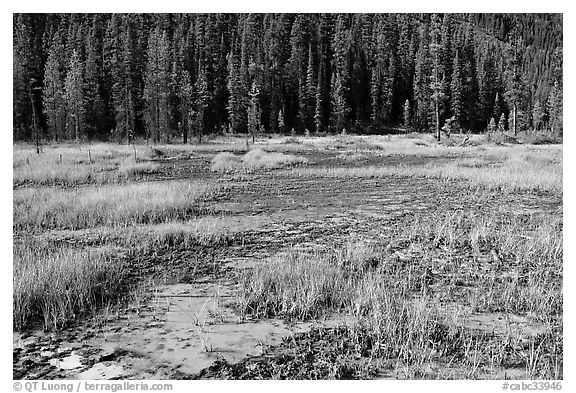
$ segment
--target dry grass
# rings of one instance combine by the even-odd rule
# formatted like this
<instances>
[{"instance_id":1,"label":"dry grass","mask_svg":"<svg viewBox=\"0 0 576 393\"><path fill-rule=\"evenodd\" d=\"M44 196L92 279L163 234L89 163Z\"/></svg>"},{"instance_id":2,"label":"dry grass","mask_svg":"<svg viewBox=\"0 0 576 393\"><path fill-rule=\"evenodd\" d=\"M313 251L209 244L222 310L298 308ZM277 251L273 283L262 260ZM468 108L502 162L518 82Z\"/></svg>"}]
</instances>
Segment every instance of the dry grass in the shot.
<instances>
[{"instance_id":1,"label":"dry grass","mask_svg":"<svg viewBox=\"0 0 576 393\"><path fill-rule=\"evenodd\" d=\"M456 158L449 161L433 162L425 165L375 166L349 168L345 167L321 168L294 168L291 173L303 176L374 178L392 176L420 176L424 177L454 180L466 180L471 187L482 187L507 191L541 191L562 192L562 151L559 147L541 148L527 148L523 146L511 148L496 148L482 152L479 156Z\"/></svg>"},{"instance_id":2,"label":"dry grass","mask_svg":"<svg viewBox=\"0 0 576 393\"><path fill-rule=\"evenodd\" d=\"M212 161L211 170L215 172L234 172L238 171L245 172L252 172L258 169L268 169L279 168L307 162L304 158L277 152L267 152L261 149L258 148L251 150L241 157L227 152L223 152L216 155Z\"/></svg>"},{"instance_id":3,"label":"dry grass","mask_svg":"<svg viewBox=\"0 0 576 393\"><path fill-rule=\"evenodd\" d=\"M145 175L148 175L158 173L160 167L158 164L151 162L135 162L132 160L127 160L122 162L118 168L119 178L132 179L136 179L140 178Z\"/></svg>"},{"instance_id":4,"label":"dry grass","mask_svg":"<svg viewBox=\"0 0 576 393\"><path fill-rule=\"evenodd\" d=\"M396 229L389 244L380 246L351 242L344 249L325 254L309 253L295 250L275 257L244 275L239 303L244 312L264 317L314 318L336 311L355 315L357 322L347 328L347 337L359 345L362 352L397 370L403 369L407 378L436 376L428 370L461 366L468 370L467 378L480 377L501 368L516 368L521 364L530 378L561 378L562 372L562 315L562 220L550 220L550 216L524 219L455 214L442 217L422 217ZM541 333L532 335L509 324L505 332L477 331L470 328L466 320L477 312L488 314L497 312L512 316L521 315L536 324L545 324ZM500 348L512 348L512 352L503 352ZM498 263L492 260L494 253L498 255Z\"/></svg>"},{"instance_id":5,"label":"dry grass","mask_svg":"<svg viewBox=\"0 0 576 393\"><path fill-rule=\"evenodd\" d=\"M230 242L242 235L242 228L230 228L218 220L201 220L190 222L174 222L146 225L134 225L123 228L115 228L108 226L71 231L62 230L45 233L32 237L18 238L14 245L13 298L14 328L18 330L30 328L40 324L47 330L57 330L82 317L96 312L101 308L125 295L129 289L126 284L129 270L128 259L116 258L119 250L127 250L138 255L170 249L189 249L196 245L213 246ZM72 248L66 244L83 244L83 241L92 245L89 249Z\"/></svg>"},{"instance_id":6,"label":"dry grass","mask_svg":"<svg viewBox=\"0 0 576 393\"><path fill-rule=\"evenodd\" d=\"M173 182L154 182L119 185L93 186L70 190L31 188L15 190L13 195L14 217L14 228L19 231L61 228L74 230L104 225L113 227L130 225L140 223L158 223L163 221L188 219L199 214L204 201L213 196L217 189L201 182L171 181Z\"/></svg>"},{"instance_id":7,"label":"dry grass","mask_svg":"<svg viewBox=\"0 0 576 393\"><path fill-rule=\"evenodd\" d=\"M272 317L279 316L300 319L307 319L316 318L333 309L339 310L349 303L352 296L353 289L351 280L343 274L343 270L331 262L329 258L323 258L320 254L291 253L273 258L264 265L257 267L249 275L244 277L243 288L241 295L243 312L261 317Z\"/></svg>"},{"instance_id":8,"label":"dry grass","mask_svg":"<svg viewBox=\"0 0 576 393\"><path fill-rule=\"evenodd\" d=\"M100 184L117 182L140 177L145 174L156 173L159 168L157 164L137 161L153 157L153 150L144 146L137 146L102 144L95 145L49 145L44 147L41 154L36 154L32 147L24 145L15 145L13 156L13 183L14 187L29 185L48 185L73 186L87 184ZM134 149L136 149L136 159L134 155Z\"/></svg>"},{"instance_id":9,"label":"dry grass","mask_svg":"<svg viewBox=\"0 0 576 393\"><path fill-rule=\"evenodd\" d=\"M58 247L56 250L43 243L28 240L24 242L15 242L14 249L13 280L14 284L13 295L13 319L15 329L21 329L29 327L40 321L45 329L58 329L80 316L90 312L121 295L121 288L125 267L106 252L92 251Z\"/></svg>"},{"instance_id":10,"label":"dry grass","mask_svg":"<svg viewBox=\"0 0 576 393\"><path fill-rule=\"evenodd\" d=\"M14 168L13 175L13 186L19 186L27 184L48 185L76 185L88 183L106 183L116 178L113 171L118 167L116 163L107 162L103 163L86 163L80 164L68 161L61 161L53 157L43 155L35 158L32 162L29 159L30 164L24 163Z\"/></svg>"}]
</instances>

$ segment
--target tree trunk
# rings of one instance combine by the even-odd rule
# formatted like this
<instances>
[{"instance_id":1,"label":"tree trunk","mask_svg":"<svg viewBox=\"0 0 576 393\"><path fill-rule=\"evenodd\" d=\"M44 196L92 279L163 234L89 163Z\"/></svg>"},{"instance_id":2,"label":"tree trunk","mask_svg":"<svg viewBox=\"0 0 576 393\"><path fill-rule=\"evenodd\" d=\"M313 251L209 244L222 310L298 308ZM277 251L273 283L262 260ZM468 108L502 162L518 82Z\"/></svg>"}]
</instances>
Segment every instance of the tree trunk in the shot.
<instances>
[{"instance_id":1,"label":"tree trunk","mask_svg":"<svg viewBox=\"0 0 576 393\"><path fill-rule=\"evenodd\" d=\"M75 137L76 141L79 141L79 116L75 116Z\"/></svg>"},{"instance_id":2,"label":"tree trunk","mask_svg":"<svg viewBox=\"0 0 576 393\"><path fill-rule=\"evenodd\" d=\"M436 99L435 102L435 107L436 125L436 137L439 142L441 139L439 123L439 110L438 99Z\"/></svg>"},{"instance_id":3,"label":"tree trunk","mask_svg":"<svg viewBox=\"0 0 576 393\"><path fill-rule=\"evenodd\" d=\"M514 104L513 109L513 126L514 136L517 136L517 106L518 105Z\"/></svg>"},{"instance_id":4,"label":"tree trunk","mask_svg":"<svg viewBox=\"0 0 576 393\"><path fill-rule=\"evenodd\" d=\"M199 112L198 131L198 143L201 144L202 142L202 138L204 119L204 109L201 109L200 114Z\"/></svg>"}]
</instances>

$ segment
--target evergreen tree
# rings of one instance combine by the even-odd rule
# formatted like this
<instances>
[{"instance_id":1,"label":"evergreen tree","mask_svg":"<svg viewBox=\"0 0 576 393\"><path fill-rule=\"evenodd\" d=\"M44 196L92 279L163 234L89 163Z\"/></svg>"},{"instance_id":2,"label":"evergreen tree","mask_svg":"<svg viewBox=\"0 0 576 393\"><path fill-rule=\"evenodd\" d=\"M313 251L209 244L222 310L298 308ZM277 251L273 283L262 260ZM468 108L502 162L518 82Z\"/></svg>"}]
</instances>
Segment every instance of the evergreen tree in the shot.
<instances>
[{"instance_id":1,"label":"evergreen tree","mask_svg":"<svg viewBox=\"0 0 576 393\"><path fill-rule=\"evenodd\" d=\"M536 100L532 112L532 122L534 130L538 131L541 130L544 124L544 119L545 115L544 108L541 104L539 100Z\"/></svg>"},{"instance_id":2,"label":"evergreen tree","mask_svg":"<svg viewBox=\"0 0 576 393\"><path fill-rule=\"evenodd\" d=\"M510 129L533 127L562 133L562 16L550 14L453 14L431 15L381 14L38 14L14 14L13 19L13 122L15 139L41 138L43 131L52 138L77 137L128 140L137 135L151 135L156 140L180 133L186 140L199 121L197 93L205 81L206 100L201 104L203 133L219 130L228 122L232 131L247 133L251 99L249 92L255 82L259 92L260 130L278 131L280 118L284 121L283 129L316 129L370 126L377 130L403 123L406 100L411 105L410 126L415 130L428 130L454 116L463 127L473 131L486 130L490 119L510 118ZM65 99L68 68L74 55L81 68L83 111L77 133L76 125L66 113L70 105Z\"/></svg>"},{"instance_id":3,"label":"evergreen tree","mask_svg":"<svg viewBox=\"0 0 576 393\"><path fill-rule=\"evenodd\" d=\"M246 97L246 93L242 79L241 71L237 64L238 60L232 51L228 57L228 84L229 98L227 108L231 128L233 132L243 132L246 128Z\"/></svg>"},{"instance_id":4,"label":"evergreen tree","mask_svg":"<svg viewBox=\"0 0 576 393\"><path fill-rule=\"evenodd\" d=\"M558 47L553 53L552 66L552 77L554 81L548 99L548 109L550 126L552 133L558 133L562 134L563 130L563 68L562 47Z\"/></svg>"},{"instance_id":5,"label":"evergreen tree","mask_svg":"<svg viewBox=\"0 0 576 393\"><path fill-rule=\"evenodd\" d=\"M65 98L67 106L66 114L67 114L66 126L68 138L78 140L83 136L84 123L84 108L85 102L83 90L84 89L83 80L83 67L77 52L74 50L70 59L65 82Z\"/></svg>"},{"instance_id":6,"label":"evergreen tree","mask_svg":"<svg viewBox=\"0 0 576 393\"><path fill-rule=\"evenodd\" d=\"M196 115L197 117L196 122L198 142L201 143L202 141L202 136L204 132L206 111L208 106L210 97L209 94L206 74L206 70L201 68L198 74L198 77L195 85L196 97L195 101Z\"/></svg>"},{"instance_id":7,"label":"evergreen tree","mask_svg":"<svg viewBox=\"0 0 576 393\"><path fill-rule=\"evenodd\" d=\"M480 107L482 116L481 121L485 122L493 116L496 91L497 77L494 61L493 54L494 49L489 47L485 54L482 63L482 68L480 74L480 92L479 90Z\"/></svg>"},{"instance_id":8,"label":"evergreen tree","mask_svg":"<svg viewBox=\"0 0 576 393\"><path fill-rule=\"evenodd\" d=\"M409 100L406 100L403 107L403 120L404 128L408 131L411 127L411 112Z\"/></svg>"},{"instance_id":9,"label":"evergreen tree","mask_svg":"<svg viewBox=\"0 0 576 393\"><path fill-rule=\"evenodd\" d=\"M315 96L315 105L314 120L315 128L316 132L321 132L323 127L322 114L322 110L323 102L321 90L322 90L321 83L321 79L320 77L321 73L319 70L319 74Z\"/></svg>"},{"instance_id":10,"label":"evergreen tree","mask_svg":"<svg viewBox=\"0 0 576 393\"><path fill-rule=\"evenodd\" d=\"M508 101L511 112L509 119L511 123L511 128L515 135L517 135L517 127L518 113L522 98L523 88L523 84L521 70L522 63L521 44L520 38L516 36L517 32L515 29L513 35L513 42L509 44L505 55L506 57L506 70L505 74L507 82L506 91L505 95Z\"/></svg>"},{"instance_id":11,"label":"evergreen tree","mask_svg":"<svg viewBox=\"0 0 576 393\"><path fill-rule=\"evenodd\" d=\"M160 31L157 27L150 35L149 40L147 54L148 62L147 62L144 92L144 96L146 104L145 111L145 118L147 129L147 139L152 137L155 142L159 142L162 136L168 134L168 100L169 90L168 55L167 34Z\"/></svg>"},{"instance_id":12,"label":"evergreen tree","mask_svg":"<svg viewBox=\"0 0 576 393\"><path fill-rule=\"evenodd\" d=\"M314 76L312 47L310 45L309 49L308 62L306 74L306 82L305 86L301 91L300 104L301 118L303 122L303 126L308 130L312 129L315 123L315 117L317 94L316 90L317 88L317 83Z\"/></svg>"},{"instance_id":13,"label":"evergreen tree","mask_svg":"<svg viewBox=\"0 0 576 393\"><path fill-rule=\"evenodd\" d=\"M63 47L61 43L59 34L57 32L52 41L45 69L43 97L43 110L47 117L49 130L55 142L64 137L65 129L65 123L66 107L64 83L65 75L61 62L63 58Z\"/></svg>"},{"instance_id":14,"label":"evergreen tree","mask_svg":"<svg viewBox=\"0 0 576 393\"><path fill-rule=\"evenodd\" d=\"M84 73L85 77L85 112L86 128L89 138L93 137L97 134L104 134L104 125L103 120L105 116L104 110L104 102L101 96L100 77L101 59L102 57L100 45L98 41L98 20L95 16L93 24L87 39L86 48L87 55Z\"/></svg>"},{"instance_id":15,"label":"evergreen tree","mask_svg":"<svg viewBox=\"0 0 576 393\"><path fill-rule=\"evenodd\" d=\"M496 131L496 124L494 118L494 117L492 117L488 125L487 130L490 133L492 133Z\"/></svg>"},{"instance_id":16,"label":"evergreen tree","mask_svg":"<svg viewBox=\"0 0 576 393\"><path fill-rule=\"evenodd\" d=\"M499 93L496 93L494 104L493 112L493 116L495 119L499 119L503 112L502 111L502 104L501 100L500 95Z\"/></svg>"},{"instance_id":17,"label":"evergreen tree","mask_svg":"<svg viewBox=\"0 0 576 393\"><path fill-rule=\"evenodd\" d=\"M252 142L255 143L255 138L260 129L261 119L260 103L259 102L260 90L257 84L255 80L249 93L250 100L250 104L248 108L248 129L249 133L252 137Z\"/></svg>"},{"instance_id":18,"label":"evergreen tree","mask_svg":"<svg viewBox=\"0 0 576 393\"><path fill-rule=\"evenodd\" d=\"M455 57L454 57L452 69L453 70L452 75L450 87L450 93L451 97L450 106L451 111L458 125L461 124L463 117L463 86L461 77L460 66L460 61L459 56L457 51Z\"/></svg>"},{"instance_id":19,"label":"evergreen tree","mask_svg":"<svg viewBox=\"0 0 576 393\"><path fill-rule=\"evenodd\" d=\"M180 125L184 144L188 143L188 139L189 131L193 123L194 112L193 108L194 90L189 72L186 70L181 69L179 76L178 91L179 103L179 107L181 123Z\"/></svg>"},{"instance_id":20,"label":"evergreen tree","mask_svg":"<svg viewBox=\"0 0 576 393\"><path fill-rule=\"evenodd\" d=\"M14 14L13 44L13 117L14 137L21 139L26 139L34 136L38 139L40 125L38 115L41 111L40 106L42 102L41 91L41 82L44 76L42 60L40 56L41 52L38 37L38 33L35 28L36 15L22 14Z\"/></svg>"},{"instance_id":21,"label":"evergreen tree","mask_svg":"<svg viewBox=\"0 0 576 393\"><path fill-rule=\"evenodd\" d=\"M437 15L433 15L432 30L431 32L432 40L430 44L430 52L432 60L432 73L430 86L431 94L431 98L433 103L436 132L436 137L439 142L440 140L440 110L441 104L446 97L444 92L445 90L444 84L445 84L442 65L440 61L440 50L439 37L440 31L438 19Z\"/></svg>"},{"instance_id":22,"label":"evergreen tree","mask_svg":"<svg viewBox=\"0 0 576 393\"><path fill-rule=\"evenodd\" d=\"M346 90L343 84L342 78L339 72L336 72L333 76L331 86L332 84L332 112L333 116L332 123L335 128L335 132L342 132L346 126L346 122L350 109L344 95Z\"/></svg>"},{"instance_id":23,"label":"evergreen tree","mask_svg":"<svg viewBox=\"0 0 576 393\"><path fill-rule=\"evenodd\" d=\"M348 100L349 98L349 61L350 39L350 33L347 27L346 19L346 15L339 15L337 21L333 42L334 53L333 57L331 89L331 101L332 125L337 131L342 131L346 126L351 110Z\"/></svg>"},{"instance_id":24,"label":"evergreen tree","mask_svg":"<svg viewBox=\"0 0 576 393\"><path fill-rule=\"evenodd\" d=\"M552 133L562 133L563 129L563 93L561 85L556 81L549 96L548 105L548 111L550 115L550 125Z\"/></svg>"},{"instance_id":25,"label":"evergreen tree","mask_svg":"<svg viewBox=\"0 0 576 393\"><path fill-rule=\"evenodd\" d=\"M415 127L419 130L428 130L428 117L431 100L431 96L429 78L431 74L429 59L430 59L427 28L424 24L420 30L420 46L417 52L415 66L415 72L413 90L415 108L414 109Z\"/></svg>"},{"instance_id":26,"label":"evergreen tree","mask_svg":"<svg viewBox=\"0 0 576 393\"><path fill-rule=\"evenodd\" d=\"M504 113L502 113L497 126L497 130L502 133L504 133L506 130L506 118Z\"/></svg>"}]
</instances>

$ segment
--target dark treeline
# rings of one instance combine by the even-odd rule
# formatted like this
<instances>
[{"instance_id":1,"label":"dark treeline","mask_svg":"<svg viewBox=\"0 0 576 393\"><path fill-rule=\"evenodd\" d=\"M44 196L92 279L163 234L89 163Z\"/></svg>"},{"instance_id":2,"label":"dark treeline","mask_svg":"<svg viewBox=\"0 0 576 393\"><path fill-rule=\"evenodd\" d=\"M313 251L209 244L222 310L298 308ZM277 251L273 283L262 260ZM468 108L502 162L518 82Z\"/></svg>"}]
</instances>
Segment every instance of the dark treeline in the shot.
<instances>
[{"instance_id":1,"label":"dark treeline","mask_svg":"<svg viewBox=\"0 0 576 393\"><path fill-rule=\"evenodd\" d=\"M13 22L13 115L14 139L94 139L128 141L137 136L156 141L182 139L217 132L259 133L320 131L325 132L381 132L393 126L419 131L437 130L447 123L470 131L536 129L562 133L562 15L538 14L65 14L15 14Z\"/></svg>"}]
</instances>

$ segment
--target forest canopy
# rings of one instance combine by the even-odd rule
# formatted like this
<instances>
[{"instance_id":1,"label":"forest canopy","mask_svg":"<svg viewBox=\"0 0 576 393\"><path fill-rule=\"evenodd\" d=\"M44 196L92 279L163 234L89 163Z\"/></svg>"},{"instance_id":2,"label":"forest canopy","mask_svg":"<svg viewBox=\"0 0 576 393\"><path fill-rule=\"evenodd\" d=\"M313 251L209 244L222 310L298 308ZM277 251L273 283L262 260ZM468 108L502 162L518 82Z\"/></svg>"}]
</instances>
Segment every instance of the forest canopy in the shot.
<instances>
[{"instance_id":1,"label":"forest canopy","mask_svg":"<svg viewBox=\"0 0 576 393\"><path fill-rule=\"evenodd\" d=\"M190 137L223 132L259 134L283 132L332 132L385 133L397 128L427 133L448 123L461 130L477 132L494 129L515 131L542 130L562 134L562 14L13 14L13 140L47 139L56 140L104 140L127 141L140 137L156 141L182 140L185 144Z\"/></svg>"}]
</instances>

